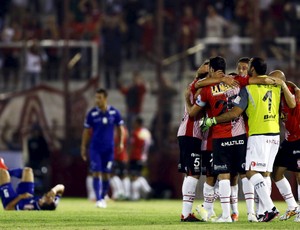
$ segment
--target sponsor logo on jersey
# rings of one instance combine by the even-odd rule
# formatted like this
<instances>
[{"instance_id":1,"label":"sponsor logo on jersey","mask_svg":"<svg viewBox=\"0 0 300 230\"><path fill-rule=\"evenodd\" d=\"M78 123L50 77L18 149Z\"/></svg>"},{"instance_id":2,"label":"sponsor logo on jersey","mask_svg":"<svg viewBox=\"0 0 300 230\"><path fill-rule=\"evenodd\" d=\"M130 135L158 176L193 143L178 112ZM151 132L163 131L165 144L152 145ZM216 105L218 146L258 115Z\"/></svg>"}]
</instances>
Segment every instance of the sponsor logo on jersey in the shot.
<instances>
[{"instance_id":1,"label":"sponsor logo on jersey","mask_svg":"<svg viewBox=\"0 0 300 230\"><path fill-rule=\"evenodd\" d=\"M270 144L274 144L279 145L279 140L275 139L270 139L266 140L266 143Z\"/></svg>"},{"instance_id":2,"label":"sponsor logo on jersey","mask_svg":"<svg viewBox=\"0 0 300 230\"><path fill-rule=\"evenodd\" d=\"M211 86L211 89L212 95L216 96L214 95L217 95L222 94L228 90L228 89L232 88L231 86L224 84L221 84L223 83L217 85Z\"/></svg>"},{"instance_id":3,"label":"sponsor logo on jersey","mask_svg":"<svg viewBox=\"0 0 300 230\"><path fill-rule=\"evenodd\" d=\"M109 114L116 114L116 111L112 110L111 111L110 109Z\"/></svg>"},{"instance_id":4,"label":"sponsor logo on jersey","mask_svg":"<svg viewBox=\"0 0 300 230\"><path fill-rule=\"evenodd\" d=\"M271 119L275 119L276 117L276 115L264 115L264 120Z\"/></svg>"},{"instance_id":5,"label":"sponsor logo on jersey","mask_svg":"<svg viewBox=\"0 0 300 230\"><path fill-rule=\"evenodd\" d=\"M252 167L266 167L266 163L252 161L251 164Z\"/></svg>"},{"instance_id":6,"label":"sponsor logo on jersey","mask_svg":"<svg viewBox=\"0 0 300 230\"><path fill-rule=\"evenodd\" d=\"M191 153L191 157L200 157L200 154L196 153Z\"/></svg>"},{"instance_id":7,"label":"sponsor logo on jersey","mask_svg":"<svg viewBox=\"0 0 300 230\"><path fill-rule=\"evenodd\" d=\"M92 112L91 115L93 116L97 116L98 114L98 112L96 111L94 112Z\"/></svg>"},{"instance_id":8,"label":"sponsor logo on jersey","mask_svg":"<svg viewBox=\"0 0 300 230\"><path fill-rule=\"evenodd\" d=\"M223 142L222 141L221 146L226 146L239 145L243 145L244 144L244 140L234 140L232 141Z\"/></svg>"},{"instance_id":9,"label":"sponsor logo on jersey","mask_svg":"<svg viewBox=\"0 0 300 230\"><path fill-rule=\"evenodd\" d=\"M109 123L108 122L108 119L105 117L102 118L102 123L105 124Z\"/></svg>"},{"instance_id":10,"label":"sponsor logo on jersey","mask_svg":"<svg viewBox=\"0 0 300 230\"><path fill-rule=\"evenodd\" d=\"M181 169L181 163L178 164L178 169Z\"/></svg>"},{"instance_id":11,"label":"sponsor logo on jersey","mask_svg":"<svg viewBox=\"0 0 300 230\"><path fill-rule=\"evenodd\" d=\"M242 97L238 96L232 101L236 104L239 104L241 99L241 98Z\"/></svg>"},{"instance_id":12,"label":"sponsor logo on jersey","mask_svg":"<svg viewBox=\"0 0 300 230\"><path fill-rule=\"evenodd\" d=\"M227 170L228 168L226 164L224 165L214 165L214 170Z\"/></svg>"},{"instance_id":13,"label":"sponsor logo on jersey","mask_svg":"<svg viewBox=\"0 0 300 230\"><path fill-rule=\"evenodd\" d=\"M295 150L294 149L293 154L299 154L300 152L300 150Z\"/></svg>"},{"instance_id":14,"label":"sponsor logo on jersey","mask_svg":"<svg viewBox=\"0 0 300 230\"><path fill-rule=\"evenodd\" d=\"M195 102L198 106L204 107L206 103L201 100L201 95L198 95Z\"/></svg>"},{"instance_id":15,"label":"sponsor logo on jersey","mask_svg":"<svg viewBox=\"0 0 300 230\"><path fill-rule=\"evenodd\" d=\"M241 168L245 169L246 165L245 163L242 163Z\"/></svg>"}]
</instances>

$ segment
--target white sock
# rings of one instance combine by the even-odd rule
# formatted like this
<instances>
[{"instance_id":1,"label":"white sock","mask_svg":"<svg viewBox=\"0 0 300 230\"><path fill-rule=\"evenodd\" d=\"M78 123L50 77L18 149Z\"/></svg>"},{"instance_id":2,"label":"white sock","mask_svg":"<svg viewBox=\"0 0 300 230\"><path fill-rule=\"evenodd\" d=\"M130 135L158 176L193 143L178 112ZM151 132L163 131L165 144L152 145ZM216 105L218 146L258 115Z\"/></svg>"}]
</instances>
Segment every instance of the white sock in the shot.
<instances>
[{"instance_id":1,"label":"white sock","mask_svg":"<svg viewBox=\"0 0 300 230\"><path fill-rule=\"evenodd\" d=\"M112 192L112 199L117 199L118 197L118 193L117 189L118 191L116 183L114 179L114 177L112 177L111 179L110 177L109 183L110 181L110 185Z\"/></svg>"},{"instance_id":2,"label":"white sock","mask_svg":"<svg viewBox=\"0 0 300 230\"><path fill-rule=\"evenodd\" d=\"M259 211L259 199L258 195L254 189L254 198L255 208L255 212L256 214L260 214ZM252 185L252 186L254 185L250 182Z\"/></svg>"},{"instance_id":3,"label":"white sock","mask_svg":"<svg viewBox=\"0 0 300 230\"><path fill-rule=\"evenodd\" d=\"M151 190L151 188L147 181L144 177L140 176L138 179L138 180L141 185L142 192L147 193L149 193Z\"/></svg>"},{"instance_id":4,"label":"white sock","mask_svg":"<svg viewBox=\"0 0 300 230\"><path fill-rule=\"evenodd\" d=\"M238 210L238 183L237 185L231 186L230 202L231 206L232 212L237 214L239 213Z\"/></svg>"},{"instance_id":5,"label":"white sock","mask_svg":"<svg viewBox=\"0 0 300 230\"><path fill-rule=\"evenodd\" d=\"M86 178L86 186L88 198L90 200L96 200L96 199L93 187L93 177L89 175Z\"/></svg>"},{"instance_id":6,"label":"white sock","mask_svg":"<svg viewBox=\"0 0 300 230\"><path fill-rule=\"evenodd\" d=\"M264 177L266 184L266 185L269 190L267 191L269 191L269 195L271 195L272 189L272 184L271 177L269 176L265 177Z\"/></svg>"},{"instance_id":7,"label":"white sock","mask_svg":"<svg viewBox=\"0 0 300 230\"><path fill-rule=\"evenodd\" d=\"M250 179L251 182L254 186L254 188L257 193L259 197L260 201L262 201L263 206L265 211L271 211L274 206L274 204L270 196L269 188L267 188L265 180L261 174L259 173L255 173Z\"/></svg>"},{"instance_id":8,"label":"white sock","mask_svg":"<svg viewBox=\"0 0 300 230\"><path fill-rule=\"evenodd\" d=\"M247 209L247 213L255 213L254 210L254 188L251 182L245 177L242 180L242 187L245 198Z\"/></svg>"},{"instance_id":9,"label":"white sock","mask_svg":"<svg viewBox=\"0 0 300 230\"><path fill-rule=\"evenodd\" d=\"M134 180L133 182L132 180L131 186L132 190L131 188L132 193L131 194L131 199L134 200L139 200L140 198L140 192L141 186L139 181L138 180Z\"/></svg>"},{"instance_id":10,"label":"white sock","mask_svg":"<svg viewBox=\"0 0 300 230\"><path fill-rule=\"evenodd\" d=\"M217 200L218 199L220 195L219 190L219 180L217 180L214 186L214 200Z\"/></svg>"},{"instance_id":11,"label":"white sock","mask_svg":"<svg viewBox=\"0 0 300 230\"><path fill-rule=\"evenodd\" d=\"M185 219L192 211L193 202L195 197L197 182L198 184L198 179L195 178L190 176L187 176L183 182L182 187L183 202L182 205L182 214Z\"/></svg>"},{"instance_id":12,"label":"white sock","mask_svg":"<svg viewBox=\"0 0 300 230\"><path fill-rule=\"evenodd\" d=\"M125 198L130 198L131 190L131 183L129 178L128 177L124 177L126 178L123 178L122 183L123 183L124 193Z\"/></svg>"},{"instance_id":13,"label":"white sock","mask_svg":"<svg viewBox=\"0 0 300 230\"><path fill-rule=\"evenodd\" d=\"M121 197L122 196L124 196L124 193L123 184L121 180L118 176L114 175L116 176L113 176L110 180L110 184L112 188L112 197L113 199L117 199Z\"/></svg>"},{"instance_id":14,"label":"white sock","mask_svg":"<svg viewBox=\"0 0 300 230\"><path fill-rule=\"evenodd\" d=\"M219 189L220 199L222 210L222 217L224 218L228 218L230 215L230 192L231 194L230 187L230 180L228 179L224 179L226 180L220 180L219 183Z\"/></svg>"},{"instance_id":15,"label":"white sock","mask_svg":"<svg viewBox=\"0 0 300 230\"><path fill-rule=\"evenodd\" d=\"M213 211L214 201L214 188L215 187L211 186L205 182L203 186L203 191L204 201L203 206L208 212L212 212Z\"/></svg>"},{"instance_id":16,"label":"white sock","mask_svg":"<svg viewBox=\"0 0 300 230\"><path fill-rule=\"evenodd\" d=\"M279 181L275 182L276 185L278 189L288 206L289 211L290 210L294 210L297 206L297 203L293 195L290 184L286 178L285 177Z\"/></svg>"}]
</instances>

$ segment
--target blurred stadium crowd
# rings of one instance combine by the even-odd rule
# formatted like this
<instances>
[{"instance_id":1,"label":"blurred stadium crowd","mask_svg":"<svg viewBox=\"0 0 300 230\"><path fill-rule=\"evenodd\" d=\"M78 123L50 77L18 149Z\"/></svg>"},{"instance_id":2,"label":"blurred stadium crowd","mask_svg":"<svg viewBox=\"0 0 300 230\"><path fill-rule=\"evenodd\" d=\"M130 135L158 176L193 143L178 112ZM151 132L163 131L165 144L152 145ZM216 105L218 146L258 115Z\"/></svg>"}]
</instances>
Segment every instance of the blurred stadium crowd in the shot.
<instances>
[{"instance_id":1,"label":"blurred stadium crowd","mask_svg":"<svg viewBox=\"0 0 300 230\"><path fill-rule=\"evenodd\" d=\"M158 28L157 5L159 1L139 0L1 0L0 17L0 93L26 91L42 82L52 83L57 82L61 84L65 76L64 65L80 52L81 58L70 73L70 80L84 82L94 77L90 66L92 50L78 46L70 48L67 54L64 47L48 46L41 46L40 40L70 40L92 42L97 44L99 75L105 88L110 89L116 88L126 73L131 76L134 71L138 70L147 78L146 85L157 80L148 76L143 71L155 73L155 68ZM163 0L163 33L162 48L163 58L168 58L198 44L201 40L230 39L232 44L208 44L201 52L203 58L218 55L225 56L229 69L234 69L237 60L243 56L260 56L267 60L272 68L280 67L284 71L289 79L299 84L297 76L300 72L298 54L300 50L300 2L295 0ZM47 117L46 122L54 124L39 124L50 147L51 153L47 153L46 160L50 154L53 161L60 159L53 171L63 166L52 182L63 177L68 181L67 187L75 186L71 178L85 179L85 173L78 174L78 168L85 167L79 159L72 161L71 157L79 157L78 145L81 136L83 117L82 111L86 110L89 105L82 94L72 95L72 112L71 125L78 125L70 133L70 142L78 144L72 145L68 156L59 154L64 153L62 135L54 135L55 131L62 134L63 124L59 120ZM152 186L170 191L170 187L178 186L177 191L165 196L175 197L180 195L180 184L166 181L172 181L172 172L176 172L178 148L174 131L179 127L168 127L162 131L164 137L171 136L164 149L150 157L151 173L150 179ZM170 103L170 97L178 96L181 89L178 83L184 79L184 70L196 71L202 60L197 59L197 54L193 54L186 58L187 66L180 59L163 69L170 72L171 80L164 76L165 86L161 110L163 116L162 121L168 124L175 117L173 113L176 103ZM4 144L18 145L6 149L22 149L21 135L30 136L31 131L23 132L17 124L0 123L0 127L3 131L0 138ZM296 42L295 64L291 64L288 47L276 44L275 39L279 37L292 37ZM254 40L253 45L241 45L238 38L250 38ZM154 114L153 123L159 124L158 111L150 111ZM157 165L164 165L164 158L169 158L170 164L159 170ZM84 189L80 188L76 194L66 190L72 195L82 195ZM10 140L5 140L7 132L13 132ZM6 104L5 100L0 107L0 111ZM155 130L151 129L155 140ZM28 40L32 41L29 45L25 44ZM155 97L162 91L157 90ZM55 110L56 116L62 115ZM135 98L137 94L133 93L131 97ZM124 117L128 119L128 110ZM39 141L42 137L33 137ZM52 142L57 142L57 149ZM32 126L32 133L36 131ZM179 119L175 121L179 124Z\"/></svg>"},{"instance_id":2,"label":"blurred stadium crowd","mask_svg":"<svg viewBox=\"0 0 300 230\"><path fill-rule=\"evenodd\" d=\"M2 76L1 85L3 89L10 88L14 89L19 86L24 71L31 72L30 65L21 59L23 54L20 47L7 46L8 43L19 41L51 39L55 40L66 39L96 42L99 46L99 55L106 82L108 88L113 87L109 81L113 73L116 78L120 77L124 61L149 60L155 50L155 41L157 33L157 23L156 19L157 7L157 1L137 0L70 0L66 1L52 0L45 1L39 0L2 0L0 14L1 48L0 46ZM165 57L185 50L190 47L194 46L198 38L226 38L247 37L255 38L264 49L258 50L257 56L274 57L281 60L286 58L286 53L274 47L274 38L279 37L295 37L299 47L300 28L300 3L295 0L205 0L201 1L193 0L164 0L163 21L163 52ZM61 78L58 70L63 58L63 52L56 47L50 47L43 49L36 49L35 53L40 55L42 67L40 71L42 75L42 80L57 80ZM243 49L237 45L231 46L229 50L221 46L211 45L205 51L205 56L210 56L216 53L235 57L247 55ZM91 77L89 71L85 74L73 74L72 79L85 79ZM196 70L197 64L192 54L189 60L189 66L192 70ZM235 60L229 61L229 63L235 63ZM21 84L26 88L25 83Z\"/></svg>"}]
</instances>

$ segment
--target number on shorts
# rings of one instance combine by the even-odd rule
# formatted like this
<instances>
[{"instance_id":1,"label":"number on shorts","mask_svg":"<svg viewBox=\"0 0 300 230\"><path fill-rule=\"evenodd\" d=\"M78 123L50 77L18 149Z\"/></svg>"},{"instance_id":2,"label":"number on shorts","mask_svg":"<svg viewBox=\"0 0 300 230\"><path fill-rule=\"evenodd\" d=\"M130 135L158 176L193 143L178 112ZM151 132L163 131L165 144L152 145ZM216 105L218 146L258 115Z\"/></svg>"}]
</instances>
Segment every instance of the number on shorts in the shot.
<instances>
[{"instance_id":1,"label":"number on shorts","mask_svg":"<svg viewBox=\"0 0 300 230\"><path fill-rule=\"evenodd\" d=\"M194 162L194 166L197 167L201 166L200 165L200 158L195 158Z\"/></svg>"},{"instance_id":2,"label":"number on shorts","mask_svg":"<svg viewBox=\"0 0 300 230\"><path fill-rule=\"evenodd\" d=\"M8 198L9 196L9 194L8 189L4 189L3 192L5 198Z\"/></svg>"}]
</instances>

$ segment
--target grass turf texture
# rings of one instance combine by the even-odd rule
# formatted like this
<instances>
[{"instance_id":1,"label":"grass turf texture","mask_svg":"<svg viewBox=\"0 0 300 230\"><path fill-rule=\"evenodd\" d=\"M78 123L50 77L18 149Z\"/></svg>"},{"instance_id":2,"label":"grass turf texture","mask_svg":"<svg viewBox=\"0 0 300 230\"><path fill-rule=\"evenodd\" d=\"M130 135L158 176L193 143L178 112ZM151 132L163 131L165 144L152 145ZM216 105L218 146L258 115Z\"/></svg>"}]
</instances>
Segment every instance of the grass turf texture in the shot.
<instances>
[{"instance_id":1,"label":"grass turf texture","mask_svg":"<svg viewBox=\"0 0 300 230\"><path fill-rule=\"evenodd\" d=\"M209 222L203 223L202 222L192 223L180 222L181 206L181 200L155 200L131 202L127 201L108 201L108 207L105 209L96 208L94 203L82 198L62 198L56 211L0 211L0 229L79 229L173 229L258 229L300 229L300 224L293 221L294 217L286 221L280 221L276 219L271 222L265 223L251 223L247 222L245 201L239 201L239 210L240 212L239 221L234 223L213 223ZM283 215L286 208L285 202L274 202ZM215 211L218 216L221 212L221 208L219 202L215 202ZM200 202L196 201L194 205L194 209Z\"/></svg>"}]
</instances>

